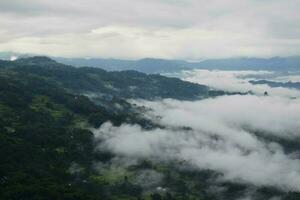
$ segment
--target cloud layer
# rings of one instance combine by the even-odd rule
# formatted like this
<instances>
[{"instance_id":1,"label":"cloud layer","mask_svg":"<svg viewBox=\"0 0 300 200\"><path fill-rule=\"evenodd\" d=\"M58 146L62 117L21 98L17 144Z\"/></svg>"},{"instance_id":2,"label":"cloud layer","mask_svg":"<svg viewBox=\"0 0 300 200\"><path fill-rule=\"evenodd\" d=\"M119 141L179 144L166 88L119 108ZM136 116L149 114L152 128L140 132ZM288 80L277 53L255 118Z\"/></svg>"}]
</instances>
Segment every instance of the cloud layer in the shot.
<instances>
[{"instance_id":1,"label":"cloud layer","mask_svg":"<svg viewBox=\"0 0 300 200\"><path fill-rule=\"evenodd\" d=\"M295 89L290 89L278 87L279 88L272 88L267 85L254 85L248 82L249 80L253 80L255 76L259 76L259 79L263 79L278 80L282 81L293 78L296 80L297 76L285 76L275 74L275 72L265 71L233 71L211 70L192 70L188 71L184 71L177 76L186 81L202 84L209 86L216 89L228 91L233 92L246 92L251 91L258 95L263 95L266 90L270 95L274 96L295 97L300 97L300 91Z\"/></svg>"},{"instance_id":2,"label":"cloud layer","mask_svg":"<svg viewBox=\"0 0 300 200\"><path fill-rule=\"evenodd\" d=\"M238 95L192 102L185 101L167 100L156 102L140 101L139 104L144 105L153 109L147 116L165 126L166 129L156 129L147 131L138 126L125 124L117 128L108 123L104 124L99 130L94 131L96 138L103 140L101 148L105 148L119 155L131 158L145 158L159 160L174 160L183 161L190 166L200 169L210 169L218 171L224 174L223 179L231 181L243 182L261 186L274 186L285 190L300 191L300 162L297 150L287 153L281 144L268 139L264 136L280 138L287 140L299 140L300 132L298 120L300 116L300 101L273 97L242 96ZM260 134L256 135L251 130L260 130ZM189 127L193 129L187 129L182 127Z\"/></svg>"},{"instance_id":3,"label":"cloud layer","mask_svg":"<svg viewBox=\"0 0 300 200\"><path fill-rule=\"evenodd\" d=\"M44 0L11 0L0 2L0 50L47 54L58 56L116 57L125 58L155 57L172 58L198 59L212 57L252 56L294 55L300 53L300 16L298 12L300 5L300 1L296 0L276 1L254 1L250 0L240 1L229 0L223 1L211 0L213 1L191 0L178 1L174 0L156 0L152 1L138 0L91 0L87 1L79 0L70 1L64 0L58 1Z\"/></svg>"}]
</instances>

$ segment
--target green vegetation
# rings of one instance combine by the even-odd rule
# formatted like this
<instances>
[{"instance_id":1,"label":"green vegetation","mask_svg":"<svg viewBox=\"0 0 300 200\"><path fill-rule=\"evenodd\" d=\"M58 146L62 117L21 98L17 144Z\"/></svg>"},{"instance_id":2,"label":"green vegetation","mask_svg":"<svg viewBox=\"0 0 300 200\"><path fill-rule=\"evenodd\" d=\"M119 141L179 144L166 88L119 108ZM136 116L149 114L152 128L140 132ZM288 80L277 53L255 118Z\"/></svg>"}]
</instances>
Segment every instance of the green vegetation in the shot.
<instances>
[{"instance_id":1,"label":"green vegetation","mask_svg":"<svg viewBox=\"0 0 300 200\"><path fill-rule=\"evenodd\" d=\"M149 99L156 98L173 97L177 99L203 97L208 95L206 87L183 82L177 79L170 79L155 75L147 75L135 72L117 72L109 73L99 69L87 68L78 69L60 64L45 58L33 58L14 62L0 62L0 199L29 200L57 199L80 200L123 200L127 199L172 200L206 200L221 199L219 195L224 195L228 199L240 198L247 190L247 185L222 182L211 183L220 175L212 171L183 170L185 163L156 163L146 160L138 160L136 165L127 167L113 164L117 157L111 153L95 149L96 144L93 135L89 128L98 127L106 121L110 121L117 126L125 122L139 124L144 128L150 129L158 125L140 116L138 109L121 98L132 98L136 97ZM280 196L285 200L292 199L299 199L299 193L285 193L272 188L263 188L256 193L263 199ZM154 184L146 186L147 181L140 175L149 171L160 176L160 180ZM79 93L92 93L92 91L106 95L93 98L94 102ZM213 188L224 188L222 192L216 193Z\"/></svg>"},{"instance_id":2,"label":"green vegetation","mask_svg":"<svg viewBox=\"0 0 300 200\"><path fill-rule=\"evenodd\" d=\"M79 93L99 93L107 95L108 97L131 98L141 98L145 99L162 98L189 99L208 97L209 93L209 88L205 86L182 81L176 78L169 78L158 75L146 75L146 74L134 71L112 72L108 72L98 68L85 67L77 68L61 64L45 57L34 57L32 58L20 59L14 62L6 62L0 63L0 67L8 68L16 72L23 74L31 73L51 80L52 81L56 82L68 90Z\"/></svg>"}]
</instances>

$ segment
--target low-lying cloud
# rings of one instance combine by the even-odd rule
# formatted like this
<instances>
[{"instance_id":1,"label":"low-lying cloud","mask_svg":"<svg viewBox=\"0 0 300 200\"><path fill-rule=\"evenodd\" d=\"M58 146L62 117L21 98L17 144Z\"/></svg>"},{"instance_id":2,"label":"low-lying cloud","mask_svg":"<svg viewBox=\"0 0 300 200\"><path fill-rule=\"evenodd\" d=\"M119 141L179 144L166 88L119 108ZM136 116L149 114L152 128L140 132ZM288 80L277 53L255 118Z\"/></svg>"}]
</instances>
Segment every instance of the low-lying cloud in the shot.
<instances>
[{"instance_id":1,"label":"low-lying cloud","mask_svg":"<svg viewBox=\"0 0 300 200\"><path fill-rule=\"evenodd\" d=\"M192 70L188 71L184 71L180 74L180 78L186 81L207 85L213 88L233 92L246 92L251 91L258 95L262 95L266 90L270 95L275 96L296 97L300 97L300 91L298 90L279 87L277 88L273 88L267 85L254 85L248 82L256 78L248 78L251 76L253 77L258 76L263 79L270 79L271 76L272 78L271 80L278 76L273 72L267 71L233 71L211 70Z\"/></svg>"},{"instance_id":2,"label":"low-lying cloud","mask_svg":"<svg viewBox=\"0 0 300 200\"><path fill-rule=\"evenodd\" d=\"M188 165L200 169L211 169L223 173L222 180L225 180L248 183L260 186L274 186L285 190L300 191L300 161L297 149L287 153L281 144L265 137L274 137L286 140L298 140L300 135L300 125L297 121L300 117L300 101L296 99L292 100L278 97L260 97L249 95L244 96L236 95L191 102L173 100L169 99L155 102L141 101L135 103L152 108L152 111L146 114L149 118L166 127L149 130L143 130L140 126L124 124L119 127L115 127L110 123L103 124L101 128L94 131L96 139L102 139L101 147L113 152L118 155L133 158L151 159L167 161L182 161ZM258 130L263 133L253 134L253 130Z\"/></svg>"}]
</instances>

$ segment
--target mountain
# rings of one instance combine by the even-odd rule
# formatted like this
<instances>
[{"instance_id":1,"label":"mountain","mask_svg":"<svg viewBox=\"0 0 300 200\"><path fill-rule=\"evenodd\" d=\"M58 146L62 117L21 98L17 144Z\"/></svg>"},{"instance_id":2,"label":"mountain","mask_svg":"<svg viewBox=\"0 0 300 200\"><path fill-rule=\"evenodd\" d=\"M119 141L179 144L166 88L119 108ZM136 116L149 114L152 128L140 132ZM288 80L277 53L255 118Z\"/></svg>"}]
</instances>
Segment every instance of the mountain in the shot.
<instances>
[{"instance_id":1,"label":"mountain","mask_svg":"<svg viewBox=\"0 0 300 200\"><path fill-rule=\"evenodd\" d=\"M53 57L51 58L57 61L57 62L78 67L82 67L85 66L101 68L108 71L116 71L133 70L146 73L164 73L177 72L181 70L197 69L220 70L259 70L282 71L284 72L289 71L300 71L300 56L293 56L291 57L280 57L266 58L244 57L238 58L216 59L207 59L202 61L196 62L190 62L182 60L170 60L164 59L146 58L138 60L107 59L97 58L73 58ZM5 53L0 53L0 59L10 60L12 57L25 58L32 56L28 54L20 54L8 52L3 52Z\"/></svg>"},{"instance_id":2,"label":"mountain","mask_svg":"<svg viewBox=\"0 0 300 200\"><path fill-rule=\"evenodd\" d=\"M110 71L115 70L134 70L147 73L155 73L174 72L182 70L195 69L223 70L259 70L282 71L300 71L300 56L283 58L285 57L261 58L239 58L217 59L211 59L205 60L198 62L189 62L181 60L172 60L158 59L148 58L139 60L131 61L126 60L106 59L77 59L55 58L54 59L60 62L77 66L90 66L99 67Z\"/></svg>"},{"instance_id":3,"label":"mountain","mask_svg":"<svg viewBox=\"0 0 300 200\"><path fill-rule=\"evenodd\" d=\"M124 124L140 125L144 131L167 128L159 125L144 116L145 108L127 102L126 98L153 99L158 98L197 99L212 96L211 92L219 95L225 93L210 90L206 86L185 82L175 78L169 78L158 75L149 75L134 71L114 72L108 72L101 69L87 67L77 68L59 63L47 57L34 57L10 61L0 61L0 199L49 200L55 199L72 200L174 200L191 199L206 200L241 199L250 192L257 199L273 199L278 197L284 200L300 199L300 192L287 192L270 186L258 187L244 183L227 181L222 179L219 172L207 169L199 170L193 168L187 168L185 161L177 161L167 162L154 159L125 159L101 147L106 145L100 140L95 140L95 129L108 121L119 128ZM299 141L294 141L285 145L298 149ZM187 127L179 127L178 131L190 129ZM130 163L130 166L124 166L119 162ZM133 145L141 146L138 139Z\"/></svg>"},{"instance_id":4,"label":"mountain","mask_svg":"<svg viewBox=\"0 0 300 200\"><path fill-rule=\"evenodd\" d=\"M105 177L95 172L94 167L94 162L107 162L114 156L107 152L95 151L95 143L93 134L89 128L98 127L105 121L110 121L116 125L133 122L137 123L141 122L142 127L148 124L147 120L140 119L138 114L133 112L131 108L123 112L114 112L92 102L87 97L69 92L59 84L47 78L28 72L15 71L1 67L0 72L0 194L0 199L28 199L32 200L43 199L47 200L54 199L70 199L95 200L116 198L123 195L135 199L141 196L142 190L140 186L121 180L117 182L108 182ZM111 99L109 106L111 110L116 103L120 106L129 107L128 103Z\"/></svg>"},{"instance_id":5,"label":"mountain","mask_svg":"<svg viewBox=\"0 0 300 200\"><path fill-rule=\"evenodd\" d=\"M146 129L157 127L154 123L143 117L142 113L145 108L140 108L127 102L123 98L131 97L144 98L152 98L175 97L175 93L166 91L171 87L179 92L177 97L181 99L195 97L192 92L207 95L207 87L189 83L156 75L148 75L133 71L121 72L107 72L101 69L85 68L77 68L58 63L46 57L35 57L21 59L14 61L0 61L0 155L1 159L0 166L0 199L74 199L89 200L138 199L145 197L150 198L155 192L149 192L140 185L135 183L124 174L111 176L115 169L110 167L107 172L99 174L95 169L95 163L109 164L116 156L107 151L95 150L99 144L95 142L91 127L98 127L103 123L109 121L119 127L122 123L137 124ZM137 163L136 168L130 170L131 177L138 177L140 172L148 169L146 162ZM102 93L103 97L92 100L86 96L80 94ZM128 86L137 88L129 92ZM176 194L167 194L171 198Z\"/></svg>"},{"instance_id":6,"label":"mountain","mask_svg":"<svg viewBox=\"0 0 300 200\"><path fill-rule=\"evenodd\" d=\"M12 64L17 63L15 64L24 66L26 65L29 66L36 66L49 67L56 66L62 67L63 65L58 63L54 60L45 56L34 56L36 57L22 58L18 59L12 62Z\"/></svg>"},{"instance_id":7,"label":"mountain","mask_svg":"<svg viewBox=\"0 0 300 200\"><path fill-rule=\"evenodd\" d=\"M112 71L132 70L135 68L135 62L137 61L129 60L111 59L91 58L69 58L56 57L52 58L58 62L78 67L87 66L93 67L97 67L101 68L105 70Z\"/></svg>"},{"instance_id":8,"label":"mountain","mask_svg":"<svg viewBox=\"0 0 300 200\"><path fill-rule=\"evenodd\" d=\"M249 81L250 83L255 85L258 84L265 84L271 87L280 87L294 89L300 89L300 82L290 82L292 81L286 82L278 82L266 80L253 80Z\"/></svg>"},{"instance_id":9,"label":"mountain","mask_svg":"<svg viewBox=\"0 0 300 200\"><path fill-rule=\"evenodd\" d=\"M294 57L281 57L265 58L239 58L217 59L211 59L205 60L198 62L189 62L181 60L171 60L159 59L147 58L139 60L131 61L127 60L105 59L79 59L53 58L58 61L66 64L70 64L76 66L90 66L99 67L110 71L117 70L134 70L147 73L155 73L174 72L182 70L195 69L223 70L259 70L282 71L300 71L300 56L296 56Z\"/></svg>"},{"instance_id":10,"label":"mountain","mask_svg":"<svg viewBox=\"0 0 300 200\"><path fill-rule=\"evenodd\" d=\"M163 169L165 174L175 174L177 176L168 178L169 192L163 196L167 199L175 199L175 196L180 195L182 190L180 180L188 176L169 165L163 164L156 164L143 160L137 162L134 168L125 173L121 173L114 168L108 168L106 172L99 173L95 168L95 163L100 163L110 166L116 156L110 152L95 149L100 144L95 142L91 127L96 128L108 121L119 127L122 123L133 124L138 124L145 129L152 129L160 126L142 116L144 108L126 102L123 98L133 97L149 99L170 97L180 99L204 97L208 95L207 87L157 75L148 75L133 71L115 72L107 72L101 69L87 68L77 68L58 63L46 57L35 57L21 59L14 61L0 61L0 185L0 199L77 199L86 200L141 199L153 199L162 198L153 189L145 188L134 181L141 173ZM104 96L92 100L83 94L90 96L100 93ZM211 172L198 172L199 176L210 176Z\"/></svg>"},{"instance_id":11,"label":"mountain","mask_svg":"<svg viewBox=\"0 0 300 200\"><path fill-rule=\"evenodd\" d=\"M47 78L58 83L68 90L79 93L92 94L109 98L115 97L122 98L141 98L145 99L166 98L171 98L183 100L204 98L210 96L211 90L206 86L183 81L177 78L170 78L155 74L148 75L137 71L132 71L108 72L100 68L84 67L77 68L59 63L47 57L31 57L15 60L17 61L6 61L0 62L0 67L12 70L12 71L20 73L29 73Z\"/></svg>"},{"instance_id":12,"label":"mountain","mask_svg":"<svg viewBox=\"0 0 300 200\"><path fill-rule=\"evenodd\" d=\"M219 59L215 59L205 60L201 62L197 63L190 63L189 62L188 67L194 68L207 69L232 70L259 70L282 71L299 71L300 69L300 59L300 56L290 57L283 58L285 57L261 58L239 58Z\"/></svg>"},{"instance_id":13,"label":"mountain","mask_svg":"<svg viewBox=\"0 0 300 200\"><path fill-rule=\"evenodd\" d=\"M148 58L144 58L146 59L137 60L135 66L137 71L139 71L147 73L160 72L160 73L165 72L170 72L182 70L187 69L189 69L183 65L185 65L185 61L173 60L158 59Z\"/></svg>"},{"instance_id":14,"label":"mountain","mask_svg":"<svg viewBox=\"0 0 300 200\"><path fill-rule=\"evenodd\" d=\"M147 73L158 73L178 71L184 69L188 69L185 65L186 61L174 60L157 59L151 58L146 58L138 60L129 60L107 59L93 59L71 58L52 58L57 61L62 63L79 67L84 66L90 66L97 67L110 71L134 70L137 71Z\"/></svg>"}]
</instances>

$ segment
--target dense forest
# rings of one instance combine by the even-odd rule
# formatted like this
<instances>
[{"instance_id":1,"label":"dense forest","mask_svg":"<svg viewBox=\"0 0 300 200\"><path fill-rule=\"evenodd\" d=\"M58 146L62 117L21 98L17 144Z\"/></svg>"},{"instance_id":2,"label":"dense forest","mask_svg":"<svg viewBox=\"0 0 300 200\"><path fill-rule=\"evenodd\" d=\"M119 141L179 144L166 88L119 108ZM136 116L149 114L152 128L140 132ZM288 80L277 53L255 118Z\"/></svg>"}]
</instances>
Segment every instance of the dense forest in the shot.
<instances>
[{"instance_id":1,"label":"dense forest","mask_svg":"<svg viewBox=\"0 0 300 200\"><path fill-rule=\"evenodd\" d=\"M220 174L210 170L184 170L185 162L156 162L149 160L141 160L133 166L120 169L112 165L112 160L117 156L112 153L96 148L101 142L94 139L92 129L97 128L107 120L119 127L122 123L138 124L145 129L149 129L159 126L142 115L145 108L130 104L126 99L131 98L151 99L162 98L173 98L183 100L201 99L226 94L225 92L212 90L205 86L186 82L173 78L168 78L158 75L147 75L136 71L109 72L99 69L86 67L78 68L61 64L44 57L35 57L13 61L0 61L0 177L0 199L31 200L52 199L113 200L122 199L177 200L195 199L204 200L233 199L240 198L249 190L255 191L256 198L263 200L275 197L280 197L284 200L295 200L300 198L300 194L295 192L287 192L271 187L257 187L241 183L221 182L215 183L211 181ZM145 182L152 182L148 178L157 174L164 174L159 183L146 185ZM99 170L97 163L105 164L104 170ZM226 188L221 191L214 191L218 187Z\"/></svg>"}]
</instances>

